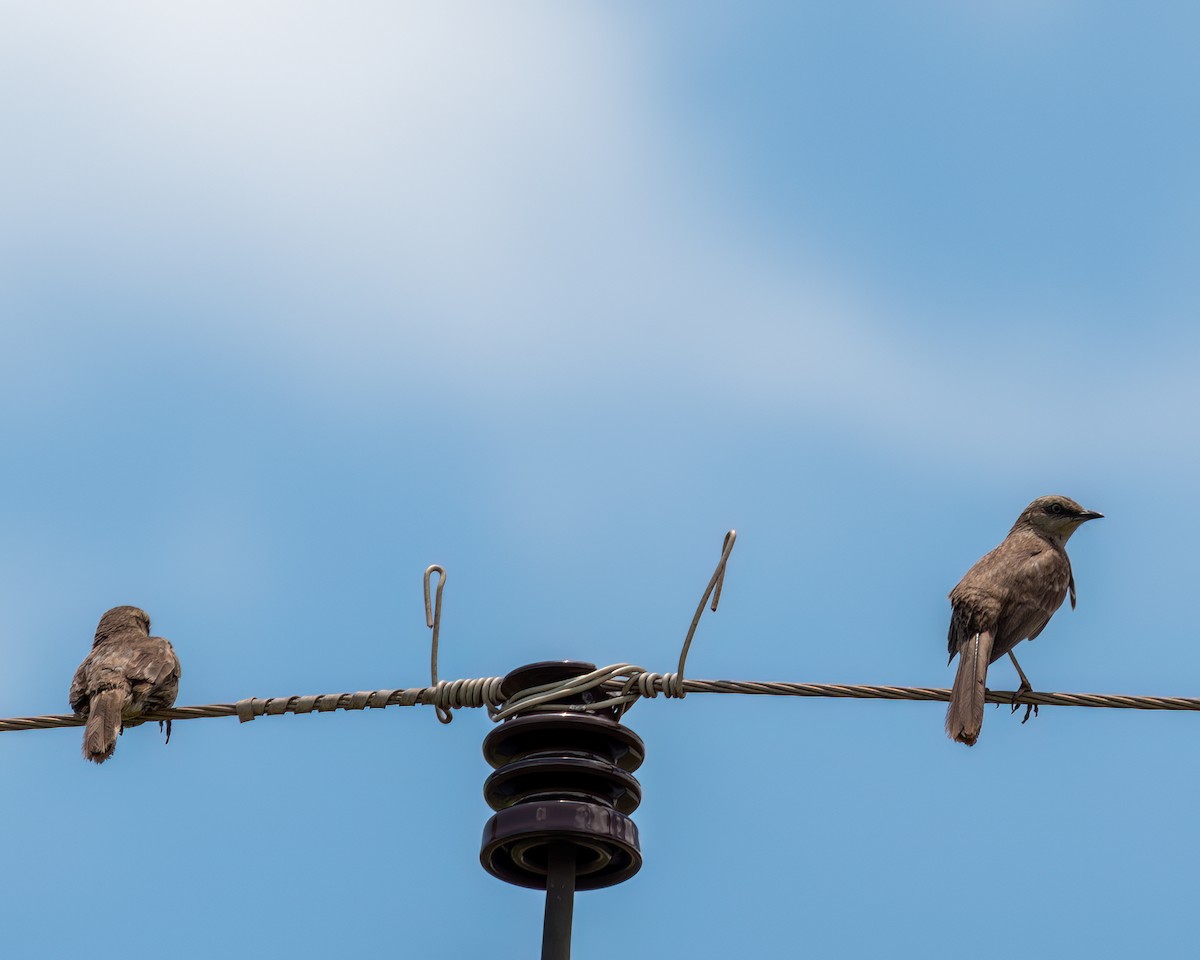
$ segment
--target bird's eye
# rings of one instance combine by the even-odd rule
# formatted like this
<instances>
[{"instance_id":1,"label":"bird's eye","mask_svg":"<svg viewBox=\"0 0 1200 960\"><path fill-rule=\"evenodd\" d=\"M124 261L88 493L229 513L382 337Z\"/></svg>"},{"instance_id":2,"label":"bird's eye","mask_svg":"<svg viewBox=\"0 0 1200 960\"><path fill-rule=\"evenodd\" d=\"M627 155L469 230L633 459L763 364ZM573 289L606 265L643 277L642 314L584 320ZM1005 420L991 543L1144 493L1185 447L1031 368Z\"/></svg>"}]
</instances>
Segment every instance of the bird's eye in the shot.
<instances>
[{"instance_id":1,"label":"bird's eye","mask_svg":"<svg viewBox=\"0 0 1200 960\"><path fill-rule=\"evenodd\" d=\"M1050 505L1049 510L1052 514L1059 515L1063 514L1063 508L1061 504L1056 502Z\"/></svg>"}]
</instances>

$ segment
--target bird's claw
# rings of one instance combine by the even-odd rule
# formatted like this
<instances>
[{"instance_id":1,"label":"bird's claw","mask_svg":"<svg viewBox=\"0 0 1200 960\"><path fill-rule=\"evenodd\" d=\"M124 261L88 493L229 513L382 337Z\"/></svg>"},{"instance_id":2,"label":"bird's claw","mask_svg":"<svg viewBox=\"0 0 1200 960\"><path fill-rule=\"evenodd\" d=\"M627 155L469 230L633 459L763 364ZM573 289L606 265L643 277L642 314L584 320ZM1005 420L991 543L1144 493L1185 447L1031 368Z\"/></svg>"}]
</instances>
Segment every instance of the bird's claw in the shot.
<instances>
[{"instance_id":1,"label":"bird's claw","mask_svg":"<svg viewBox=\"0 0 1200 960\"><path fill-rule=\"evenodd\" d=\"M1015 714L1021 705L1019 698L1024 694L1032 693L1033 689L1031 685L1023 681L1013 696L1011 713ZM1038 705L1031 703L1025 703L1025 714L1021 722L1023 724L1027 722L1031 714L1036 717L1038 714Z\"/></svg>"},{"instance_id":2,"label":"bird's claw","mask_svg":"<svg viewBox=\"0 0 1200 960\"><path fill-rule=\"evenodd\" d=\"M168 744L170 739L172 727L171 728L172 720L161 721L158 721L160 732L163 732L165 727L165 743Z\"/></svg>"}]
</instances>

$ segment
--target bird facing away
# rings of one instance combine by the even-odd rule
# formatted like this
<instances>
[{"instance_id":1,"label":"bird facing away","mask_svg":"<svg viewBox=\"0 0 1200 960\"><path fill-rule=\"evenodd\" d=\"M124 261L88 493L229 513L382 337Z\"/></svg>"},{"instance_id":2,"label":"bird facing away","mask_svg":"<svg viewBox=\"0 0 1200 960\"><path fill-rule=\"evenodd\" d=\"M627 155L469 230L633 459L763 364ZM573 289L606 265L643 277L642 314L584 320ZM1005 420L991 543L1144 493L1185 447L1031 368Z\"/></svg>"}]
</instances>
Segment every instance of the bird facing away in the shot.
<instances>
[{"instance_id":1,"label":"bird facing away","mask_svg":"<svg viewBox=\"0 0 1200 960\"><path fill-rule=\"evenodd\" d=\"M109 610L100 618L92 649L76 671L70 689L70 704L76 715L87 720L83 741L83 756L99 764L113 755L118 735L146 712L172 707L176 698L181 671L179 660L167 639L149 636L150 620L144 610L131 606L120 606ZM166 721L167 742L170 736L170 721Z\"/></svg>"},{"instance_id":2,"label":"bird facing away","mask_svg":"<svg viewBox=\"0 0 1200 960\"><path fill-rule=\"evenodd\" d=\"M1065 545L1070 536L1086 521L1103 517L1066 497L1054 495L1037 498L1023 511L1004 540L972 566L948 596L953 607L947 643L951 661L956 653L960 658L945 723L946 733L954 740L972 746L977 740L983 723L988 665L1008 653L1022 681L1018 693L1033 690L1012 651L1018 642L1038 636L1069 593L1072 610L1076 604L1076 589Z\"/></svg>"}]
</instances>

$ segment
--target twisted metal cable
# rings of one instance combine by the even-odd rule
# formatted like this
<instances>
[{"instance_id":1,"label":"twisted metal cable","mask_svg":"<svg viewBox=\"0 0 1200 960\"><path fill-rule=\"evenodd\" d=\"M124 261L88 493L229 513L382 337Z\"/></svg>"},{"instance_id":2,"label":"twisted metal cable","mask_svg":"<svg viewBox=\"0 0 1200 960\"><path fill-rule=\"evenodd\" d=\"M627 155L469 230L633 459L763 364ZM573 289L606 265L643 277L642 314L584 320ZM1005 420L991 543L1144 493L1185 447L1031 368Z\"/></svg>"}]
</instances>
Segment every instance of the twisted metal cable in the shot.
<instances>
[{"instance_id":1,"label":"twisted metal cable","mask_svg":"<svg viewBox=\"0 0 1200 960\"><path fill-rule=\"evenodd\" d=\"M630 664L615 664L559 684L549 684L526 690L506 702L499 692L503 678L495 677L444 681L430 687L271 698L247 698L234 703L217 703L155 711L127 724L133 726L146 721L238 717L243 723L258 717L401 706L430 705L448 710L485 707L497 722L534 709L588 712L659 696L676 697L679 685L687 693L925 701L949 701L951 690L944 688L803 683L778 681L678 680L677 675L652 673ZM1200 711L1200 698L1083 693L988 691L985 698L989 703L1098 708ZM0 732L6 732L79 726L86 722L72 714L0 719ZM555 700L595 688L607 696L591 703L563 705Z\"/></svg>"}]
</instances>

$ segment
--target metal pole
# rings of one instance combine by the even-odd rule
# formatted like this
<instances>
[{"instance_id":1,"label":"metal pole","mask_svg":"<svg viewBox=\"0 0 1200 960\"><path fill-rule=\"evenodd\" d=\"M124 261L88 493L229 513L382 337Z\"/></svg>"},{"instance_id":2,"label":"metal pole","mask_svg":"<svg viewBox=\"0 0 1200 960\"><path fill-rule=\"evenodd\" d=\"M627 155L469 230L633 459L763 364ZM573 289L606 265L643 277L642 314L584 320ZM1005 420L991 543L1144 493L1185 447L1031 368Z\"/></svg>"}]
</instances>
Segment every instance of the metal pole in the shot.
<instances>
[{"instance_id":1,"label":"metal pole","mask_svg":"<svg viewBox=\"0 0 1200 960\"><path fill-rule=\"evenodd\" d=\"M541 960L570 960L571 946L571 935L576 874L576 853L573 843L561 841L550 842L548 852L546 902Z\"/></svg>"}]
</instances>

